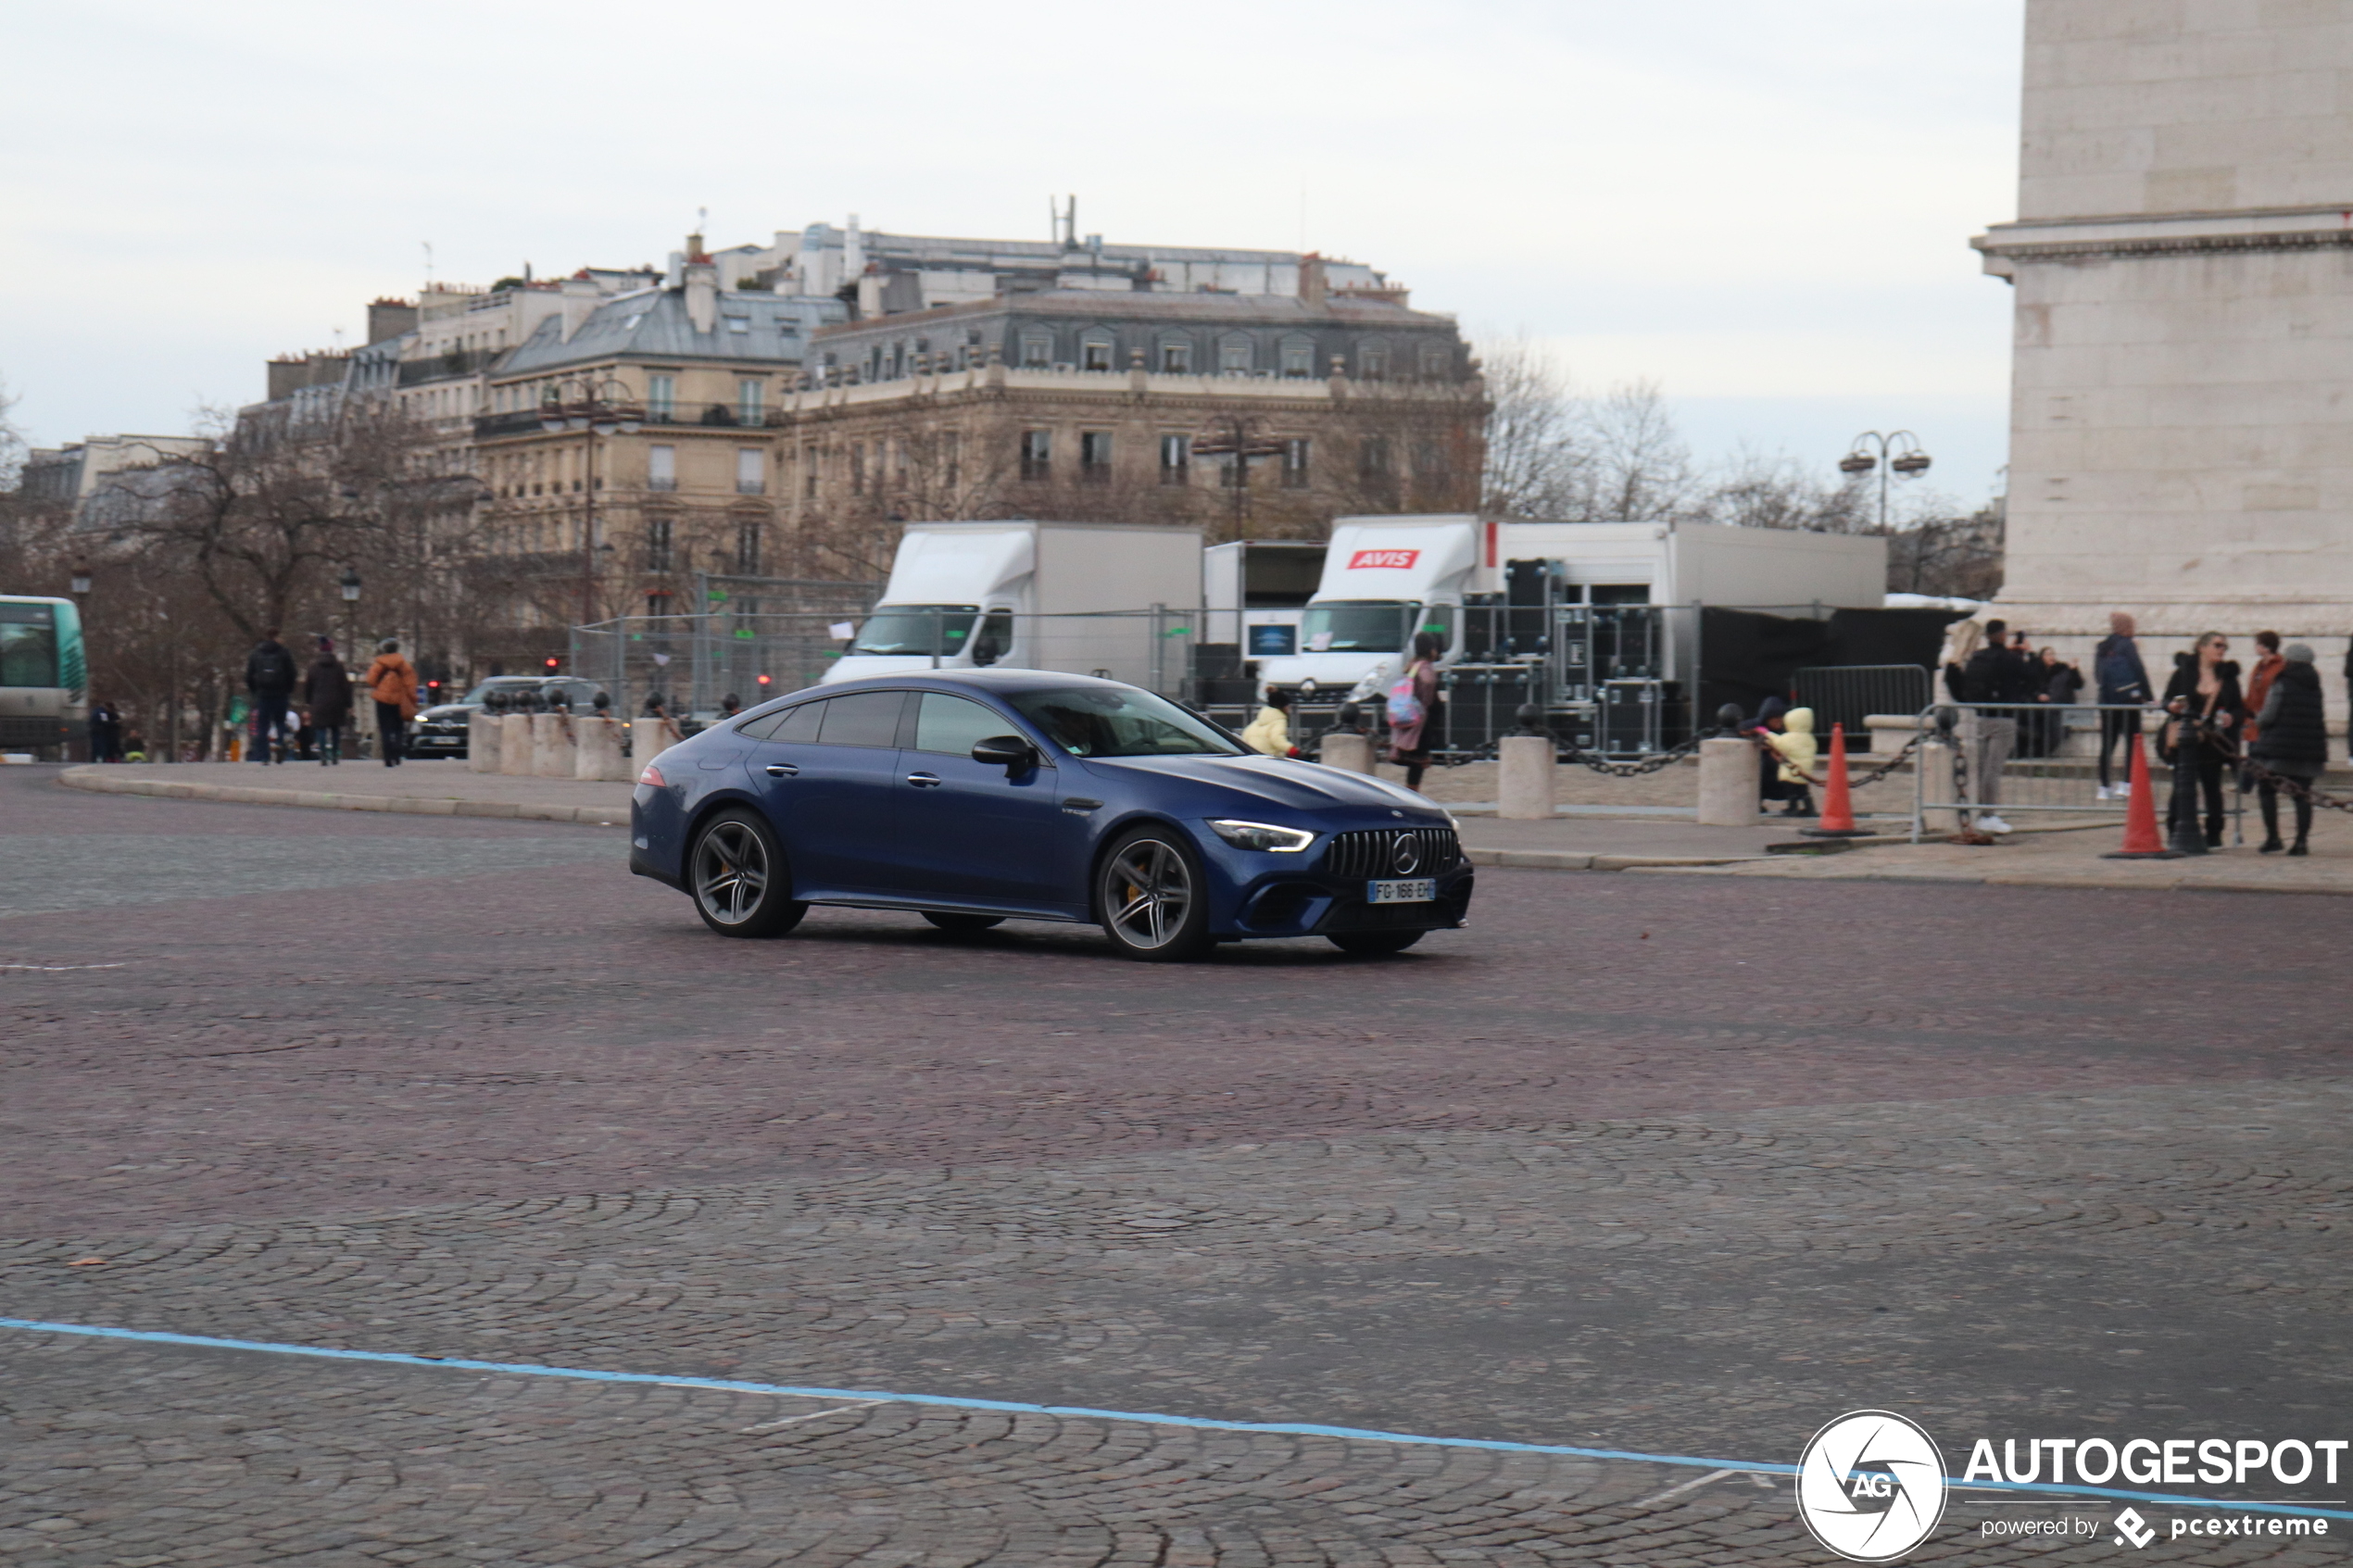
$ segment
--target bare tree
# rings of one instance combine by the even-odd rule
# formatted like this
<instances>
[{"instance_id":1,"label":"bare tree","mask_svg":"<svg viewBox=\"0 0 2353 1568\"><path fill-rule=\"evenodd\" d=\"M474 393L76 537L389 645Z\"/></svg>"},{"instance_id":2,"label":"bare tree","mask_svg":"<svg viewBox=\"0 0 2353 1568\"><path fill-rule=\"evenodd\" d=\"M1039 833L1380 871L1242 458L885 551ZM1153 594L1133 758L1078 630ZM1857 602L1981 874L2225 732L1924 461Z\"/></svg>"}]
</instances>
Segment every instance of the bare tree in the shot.
<instances>
[{"instance_id":1,"label":"bare tree","mask_svg":"<svg viewBox=\"0 0 2353 1568\"><path fill-rule=\"evenodd\" d=\"M1659 384L1643 380L1621 383L1583 409L1590 458L1580 511L1582 521L1672 521L1693 516L1702 497L1699 480Z\"/></svg>"},{"instance_id":2,"label":"bare tree","mask_svg":"<svg viewBox=\"0 0 2353 1568\"><path fill-rule=\"evenodd\" d=\"M1480 345L1479 362L1491 411L1488 417L1480 508L1485 514L1500 518L1558 519L1575 516L1582 506L1592 464L1581 408L1565 374L1525 334Z\"/></svg>"},{"instance_id":3,"label":"bare tree","mask_svg":"<svg viewBox=\"0 0 2353 1568\"><path fill-rule=\"evenodd\" d=\"M28 445L11 416L19 399L8 392L5 381L0 381L0 492L17 488Z\"/></svg>"},{"instance_id":4,"label":"bare tree","mask_svg":"<svg viewBox=\"0 0 2353 1568\"><path fill-rule=\"evenodd\" d=\"M1818 475L1803 462L1785 455L1770 458L1743 449L1705 497L1700 509L1708 521L1744 527L1844 533L1876 533L1876 520L1859 480Z\"/></svg>"}]
</instances>

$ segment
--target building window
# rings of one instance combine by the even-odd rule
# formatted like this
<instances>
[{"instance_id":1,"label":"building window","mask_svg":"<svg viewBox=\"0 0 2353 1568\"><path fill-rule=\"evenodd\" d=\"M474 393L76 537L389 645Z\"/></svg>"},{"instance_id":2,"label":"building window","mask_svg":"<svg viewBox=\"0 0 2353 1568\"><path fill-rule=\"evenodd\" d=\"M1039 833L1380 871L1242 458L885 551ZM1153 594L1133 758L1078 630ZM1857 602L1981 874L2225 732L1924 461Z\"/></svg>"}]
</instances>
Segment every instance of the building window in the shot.
<instances>
[{"instance_id":1,"label":"building window","mask_svg":"<svg viewBox=\"0 0 2353 1568\"><path fill-rule=\"evenodd\" d=\"M1164 342L1160 346L1160 370L1163 373L1189 374L1192 367L1191 344L1183 342Z\"/></svg>"},{"instance_id":2,"label":"building window","mask_svg":"<svg viewBox=\"0 0 2353 1568\"><path fill-rule=\"evenodd\" d=\"M1368 381L1385 380L1388 370L1388 351L1385 345L1378 344L1367 344L1360 346L1358 352L1359 378Z\"/></svg>"},{"instance_id":3,"label":"building window","mask_svg":"<svg viewBox=\"0 0 2353 1568\"><path fill-rule=\"evenodd\" d=\"M1114 346L1110 341L1089 339L1081 345L1081 368L1088 371L1110 371L1113 368Z\"/></svg>"},{"instance_id":4,"label":"building window","mask_svg":"<svg viewBox=\"0 0 2353 1568\"><path fill-rule=\"evenodd\" d=\"M1109 483L1112 470L1112 432L1088 431L1080 433L1080 481L1086 483L1104 484Z\"/></svg>"},{"instance_id":5,"label":"building window","mask_svg":"<svg viewBox=\"0 0 2353 1568\"><path fill-rule=\"evenodd\" d=\"M749 335L750 329L750 318L741 316L730 316L725 319L726 330L732 334Z\"/></svg>"},{"instance_id":6,"label":"building window","mask_svg":"<svg viewBox=\"0 0 2353 1568\"><path fill-rule=\"evenodd\" d=\"M1219 370L1226 374L1248 374L1253 367L1252 345L1245 338L1227 337L1221 342L1219 347Z\"/></svg>"},{"instance_id":7,"label":"building window","mask_svg":"<svg viewBox=\"0 0 2353 1568\"><path fill-rule=\"evenodd\" d=\"M1427 380L1438 380L1443 378L1447 370L1448 352L1442 345L1424 345L1420 352L1420 376Z\"/></svg>"},{"instance_id":8,"label":"building window","mask_svg":"<svg viewBox=\"0 0 2353 1568\"><path fill-rule=\"evenodd\" d=\"M1020 476L1026 480L1044 480L1051 477L1051 432L1041 430L1023 431L1020 439Z\"/></svg>"},{"instance_id":9,"label":"building window","mask_svg":"<svg viewBox=\"0 0 2353 1568\"><path fill-rule=\"evenodd\" d=\"M647 594L646 613L648 617L657 618L665 617L671 613L673 596L665 590L655 590Z\"/></svg>"},{"instance_id":10,"label":"building window","mask_svg":"<svg viewBox=\"0 0 2353 1568\"><path fill-rule=\"evenodd\" d=\"M1442 486L1448 478L1448 467L1442 446L1435 442L1419 442L1415 445L1413 457L1414 474L1417 483L1427 486Z\"/></svg>"},{"instance_id":11,"label":"building window","mask_svg":"<svg viewBox=\"0 0 2353 1568\"><path fill-rule=\"evenodd\" d=\"M666 422L673 417L675 405L675 377L671 375L656 374L648 377L648 407L649 417L658 421Z\"/></svg>"},{"instance_id":12,"label":"building window","mask_svg":"<svg viewBox=\"0 0 2353 1568\"><path fill-rule=\"evenodd\" d=\"M944 486L952 493L960 481L961 433L948 432L940 436L941 472Z\"/></svg>"},{"instance_id":13,"label":"building window","mask_svg":"<svg viewBox=\"0 0 2353 1568\"><path fill-rule=\"evenodd\" d=\"M672 570L673 525L673 520L666 518L653 518L647 521L646 549L646 571L665 573Z\"/></svg>"},{"instance_id":14,"label":"building window","mask_svg":"<svg viewBox=\"0 0 2353 1568\"><path fill-rule=\"evenodd\" d=\"M764 384L760 379L743 378L738 381L737 414L739 422L749 426L757 426L762 423Z\"/></svg>"},{"instance_id":15,"label":"building window","mask_svg":"<svg viewBox=\"0 0 2353 1568\"><path fill-rule=\"evenodd\" d=\"M648 447L648 489L655 491L673 491L676 487L676 447L669 445L653 445Z\"/></svg>"},{"instance_id":16,"label":"building window","mask_svg":"<svg viewBox=\"0 0 2353 1568\"><path fill-rule=\"evenodd\" d=\"M802 490L805 498L813 500L818 496L820 479L817 447L804 447L801 455Z\"/></svg>"},{"instance_id":17,"label":"building window","mask_svg":"<svg viewBox=\"0 0 2353 1568\"><path fill-rule=\"evenodd\" d=\"M865 448L862 443L852 443L849 448L849 488L852 495L863 495L865 488Z\"/></svg>"},{"instance_id":18,"label":"building window","mask_svg":"<svg viewBox=\"0 0 2353 1568\"><path fill-rule=\"evenodd\" d=\"M1314 350L1312 345L1288 344L1281 349L1281 372L1286 378L1306 378L1314 376Z\"/></svg>"},{"instance_id":19,"label":"building window","mask_svg":"<svg viewBox=\"0 0 2353 1568\"><path fill-rule=\"evenodd\" d=\"M1284 442L1281 481L1284 489L1303 489L1308 487L1311 442L1304 438L1288 438Z\"/></svg>"},{"instance_id":20,"label":"building window","mask_svg":"<svg viewBox=\"0 0 2353 1568\"><path fill-rule=\"evenodd\" d=\"M761 495L765 493L764 463L763 448L738 448L736 458L736 492L743 495Z\"/></svg>"},{"instance_id":21,"label":"building window","mask_svg":"<svg viewBox=\"0 0 2353 1568\"><path fill-rule=\"evenodd\" d=\"M1164 434L1160 439L1160 483L1180 485L1188 483L1190 454L1189 437L1183 434Z\"/></svg>"},{"instance_id":22,"label":"building window","mask_svg":"<svg viewBox=\"0 0 2353 1568\"><path fill-rule=\"evenodd\" d=\"M736 548L736 571L743 575L758 575L761 568L762 524L759 519L741 519L737 522Z\"/></svg>"},{"instance_id":23,"label":"building window","mask_svg":"<svg viewBox=\"0 0 2353 1568\"><path fill-rule=\"evenodd\" d=\"M1022 340L1022 367L1040 369L1047 368L1051 364L1052 343L1050 336L1026 334Z\"/></svg>"},{"instance_id":24,"label":"building window","mask_svg":"<svg viewBox=\"0 0 2353 1568\"><path fill-rule=\"evenodd\" d=\"M1362 438L1360 448L1359 472L1362 477L1372 479L1388 477L1391 470L1388 437L1375 435Z\"/></svg>"}]
</instances>

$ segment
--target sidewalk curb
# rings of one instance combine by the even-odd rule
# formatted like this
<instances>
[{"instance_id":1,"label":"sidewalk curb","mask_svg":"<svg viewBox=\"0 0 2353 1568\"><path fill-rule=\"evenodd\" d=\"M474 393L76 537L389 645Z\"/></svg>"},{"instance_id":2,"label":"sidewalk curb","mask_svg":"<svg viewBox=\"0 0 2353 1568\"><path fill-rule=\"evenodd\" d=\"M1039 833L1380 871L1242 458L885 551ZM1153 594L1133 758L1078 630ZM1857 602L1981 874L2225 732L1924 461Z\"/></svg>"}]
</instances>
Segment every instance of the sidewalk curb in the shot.
<instances>
[{"instance_id":1,"label":"sidewalk curb","mask_svg":"<svg viewBox=\"0 0 2353 1568\"><path fill-rule=\"evenodd\" d=\"M1833 877L1787 873L1775 879L1843 884L1866 882L1972 886L2034 887L2073 891L2250 894L2353 897L2353 885L2331 886L2304 884L2275 884L2236 879L2203 880L2181 877L2145 881L2101 873L2042 873L2000 872L1948 874L1923 869L1839 873ZM1668 873L1730 875L1723 861L1714 865L1658 865L1626 869Z\"/></svg>"},{"instance_id":2,"label":"sidewalk curb","mask_svg":"<svg viewBox=\"0 0 2353 1568\"><path fill-rule=\"evenodd\" d=\"M131 769L102 768L93 765L67 770L57 777L61 786L94 792L221 802L441 816L513 819L626 828L626 812L607 807L576 807L526 802L476 801L449 797L395 797L218 784L119 776Z\"/></svg>"},{"instance_id":3,"label":"sidewalk curb","mask_svg":"<svg viewBox=\"0 0 2353 1568\"><path fill-rule=\"evenodd\" d=\"M1614 872L1645 869L1673 869L1719 867L1761 859L1757 856L1682 857L1654 855L1625 855L1543 850L1483 848L1465 847L1464 856L1472 865L1501 868Z\"/></svg>"}]
</instances>

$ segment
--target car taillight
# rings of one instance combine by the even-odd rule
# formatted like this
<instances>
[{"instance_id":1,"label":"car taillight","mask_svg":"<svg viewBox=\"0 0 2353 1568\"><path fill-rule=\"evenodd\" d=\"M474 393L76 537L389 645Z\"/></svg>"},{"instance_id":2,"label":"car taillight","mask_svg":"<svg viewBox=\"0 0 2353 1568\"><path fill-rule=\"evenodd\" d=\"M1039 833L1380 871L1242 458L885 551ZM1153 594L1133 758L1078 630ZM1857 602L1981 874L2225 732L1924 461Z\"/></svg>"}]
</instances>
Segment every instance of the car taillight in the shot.
<instances>
[{"instance_id":1,"label":"car taillight","mask_svg":"<svg viewBox=\"0 0 2353 1568\"><path fill-rule=\"evenodd\" d=\"M657 787L666 787L666 782L656 765L648 763L639 775L638 784Z\"/></svg>"}]
</instances>

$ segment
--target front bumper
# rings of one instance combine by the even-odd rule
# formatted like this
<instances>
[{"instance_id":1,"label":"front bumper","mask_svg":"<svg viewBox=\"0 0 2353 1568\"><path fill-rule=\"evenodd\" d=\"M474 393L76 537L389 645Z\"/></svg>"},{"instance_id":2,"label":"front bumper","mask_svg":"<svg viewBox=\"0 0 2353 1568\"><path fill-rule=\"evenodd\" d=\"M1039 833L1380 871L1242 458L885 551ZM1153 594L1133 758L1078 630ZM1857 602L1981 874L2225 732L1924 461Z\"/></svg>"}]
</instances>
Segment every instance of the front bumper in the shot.
<instances>
[{"instance_id":1,"label":"front bumper","mask_svg":"<svg viewBox=\"0 0 2353 1568\"><path fill-rule=\"evenodd\" d=\"M1465 924L1475 884L1473 872L1451 830L1418 822L1412 827L1427 852L1424 863L1402 872L1385 857L1367 858L1365 839L1386 839L1395 829L1353 832L1329 836L1304 865L1268 863L1288 858L1236 850L1219 845L1204 847L1227 876L1235 894L1218 928L1219 935L1247 938L1338 935L1360 932L1453 929ZM1428 877L1436 883L1435 899L1410 904L1373 904L1369 897L1371 882L1402 876Z\"/></svg>"}]
</instances>

